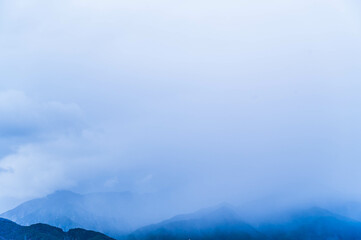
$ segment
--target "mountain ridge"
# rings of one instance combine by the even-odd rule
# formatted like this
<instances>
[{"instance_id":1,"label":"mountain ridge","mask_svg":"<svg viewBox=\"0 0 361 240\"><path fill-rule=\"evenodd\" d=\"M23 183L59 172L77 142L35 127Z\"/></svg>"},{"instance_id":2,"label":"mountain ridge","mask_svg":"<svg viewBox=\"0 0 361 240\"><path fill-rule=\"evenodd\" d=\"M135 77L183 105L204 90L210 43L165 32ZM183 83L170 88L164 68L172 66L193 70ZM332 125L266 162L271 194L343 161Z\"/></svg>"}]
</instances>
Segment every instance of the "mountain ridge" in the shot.
<instances>
[{"instance_id":1,"label":"mountain ridge","mask_svg":"<svg viewBox=\"0 0 361 240\"><path fill-rule=\"evenodd\" d=\"M129 192L113 192L82 194L61 190L63 191L57 191L42 198L35 199L25 202L14 208L0 215L2 217L13 221L21 225L27 226L38 223L43 223L58 227L66 231L72 228L79 228L92 229L96 231L103 232L114 237L128 233L140 227L151 223L153 219L144 218L136 213L146 209L148 206L144 202L148 199L143 199Z\"/></svg>"},{"instance_id":2,"label":"mountain ridge","mask_svg":"<svg viewBox=\"0 0 361 240\"><path fill-rule=\"evenodd\" d=\"M103 234L98 232L78 228L69 230L65 232L61 229L56 227L45 224L39 223L28 226L22 226L11 221L7 219L0 218L0 240L22 240L26 239L37 240L115 240Z\"/></svg>"},{"instance_id":3,"label":"mountain ridge","mask_svg":"<svg viewBox=\"0 0 361 240\"><path fill-rule=\"evenodd\" d=\"M264 220L256 224L246 218L241 208L225 203L185 214L179 214L143 225L132 230L124 230L131 223L135 208L146 202L129 192L95 193L82 195L68 191L58 191L43 198L31 200L1 215L4 217L9 216L19 221L30 219L29 224L33 229L37 227L44 228L43 224L56 223L51 225L65 232L75 232L70 229L91 229L95 231L104 233L113 238L134 240L185 239L236 239L243 240L250 239L254 240L267 239L271 240L286 239L308 240L313 239L343 239L348 240L361 239L361 223L358 219L354 219L324 208L314 207L295 208L291 210L282 210L271 217L267 216ZM135 212L140 214L137 219L146 218L147 212L143 209L156 212L157 208L140 208ZM12 222L0 218L2 224L11 226L11 229L20 229L20 225L16 225ZM118 219L104 219L109 213L122 214ZM67 226L66 231L55 224L62 224ZM45 218L49 222L44 222L41 218ZM118 202L114 205L106 203ZM82 224L86 227L78 226Z\"/></svg>"}]
</instances>

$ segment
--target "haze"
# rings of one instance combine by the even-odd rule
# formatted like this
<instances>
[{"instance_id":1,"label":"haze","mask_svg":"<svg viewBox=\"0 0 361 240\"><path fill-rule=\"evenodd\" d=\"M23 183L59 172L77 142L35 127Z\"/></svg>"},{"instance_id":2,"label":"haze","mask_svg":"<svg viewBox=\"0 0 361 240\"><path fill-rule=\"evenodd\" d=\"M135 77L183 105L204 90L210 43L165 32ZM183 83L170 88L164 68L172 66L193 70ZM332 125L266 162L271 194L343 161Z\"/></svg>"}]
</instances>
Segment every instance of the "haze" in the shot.
<instances>
[{"instance_id":1,"label":"haze","mask_svg":"<svg viewBox=\"0 0 361 240\"><path fill-rule=\"evenodd\" d=\"M49 194L57 190L71 190L79 193L131 191L137 193L149 193L169 199L188 211L223 202L229 202L237 205L264 199L292 205L335 199L361 201L361 194L357 185L360 180L361 134L361 6L358 1L346 0L281 0L169 1L63 0L0 0L0 212L5 211L24 201Z\"/></svg>"}]
</instances>

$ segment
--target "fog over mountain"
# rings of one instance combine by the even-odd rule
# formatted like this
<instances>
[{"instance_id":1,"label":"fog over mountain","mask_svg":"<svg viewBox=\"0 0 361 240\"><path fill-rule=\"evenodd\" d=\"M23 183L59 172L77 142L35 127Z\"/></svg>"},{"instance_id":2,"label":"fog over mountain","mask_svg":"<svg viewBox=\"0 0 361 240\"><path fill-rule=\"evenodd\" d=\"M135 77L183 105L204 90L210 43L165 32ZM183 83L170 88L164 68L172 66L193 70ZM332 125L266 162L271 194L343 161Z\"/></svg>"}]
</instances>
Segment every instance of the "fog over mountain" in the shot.
<instances>
[{"instance_id":1,"label":"fog over mountain","mask_svg":"<svg viewBox=\"0 0 361 240\"><path fill-rule=\"evenodd\" d=\"M21 225L27 226L38 223L44 223L61 228L65 231L74 228L81 228L95 230L115 237L124 235L146 225L155 223L178 214L182 210L173 203L150 194L133 194L129 192L115 193L117 192L101 193L95 193L82 195L67 191L58 191L43 198L35 199L24 203L15 208L0 215L2 217L13 221Z\"/></svg>"},{"instance_id":2,"label":"fog over mountain","mask_svg":"<svg viewBox=\"0 0 361 240\"><path fill-rule=\"evenodd\" d=\"M334 202L320 203L323 208L305 204L299 205L277 207L276 205L272 208L265 202L254 202L238 206L224 203L187 213L177 207L177 202L171 202L164 199L160 199L157 195L145 194L140 195L127 192L92 193L83 195L68 191L58 191L43 198L35 199L24 203L15 208L0 215L2 217L24 226L29 226L40 223L60 228L67 233L70 229L81 228L100 232L117 239L141 240L147 239L236 239L240 240L251 239L358 239L361 234L361 204L342 202Z\"/></svg>"},{"instance_id":3,"label":"fog over mountain","mask_svg":"<svg viewBox=\"0 0 361 240\"><path fill-rule=\"evenodd\" d=\"M361 162L361 3L355 0L254 0L250 1L178 0L171 1L67 0L0 0L0 212L6 212L27 201L32 201L16 209L25 216L16 215L17 220L27 224L47 215L62 216L62 211L74 214L67 219L50 219L56 227L59 220L83 225L83 221L122 212L113 222L96 222L94 226L107 225L110 229L115 224L128 231L147 224L160 222L179 214L188 213L226 202L238 207L249 206L242 214L257 223L262 216L275 210L295 209L319 206L337 214L360 221L358 213L348 210L352 202L361 203L361 193L359 189ZM78 194L67 196L72 202L52 200L51 194L59 190L71 191ZM124 201L117 210L106 204L108 198ZM43 216L40 210L31 218L31 210L47 208ZM91 193L106 193L99 198ZM22 208L32 203L32 208ZM120 224L127 215L127 222ZM127 192L131 195L117 195Z\"/></svg>"},{"instance_id":4,"label":"fog over mountain","mask_svg":"<svg viewBox=\"0 0 361 240\"><path fill-rule=\"evenodd\" d=\"M215 239L256 240L297 239L324 239L351 240L358 239L361 234L361 222L336 214L324 209L315 207L281 212L278 216L274 215L275 218L265 221L258 225L252 225L246 222L244 218L240 215L237 209L227 204L222 204L215 207L200 210L193 213L180 215L174 217L156 224L152 224L138 229L128 234L124 234L117 237L120 240L154 240L165 239L169 240L188 239L217 240ZM95 232L82 229L72 229L65 232L58 228L44 224L36 224L29 226L21 226L15 223L5 219L0 219L0 239L4 240L25 239L41 240L42 239L64 239L81 240L110 239L110 238L100 233Z\"/></svg>"},{"instance_id":5,"label":"fog over mountain","mask_svg":"<svg viewBox=\"0 0 361 240\"><path fill-rule=\"evenodd\" d=\"M125 237L125 239L191 239L236 239L240 240L253 239L269 239L267 240L291 239L358 239L361 234L361 222L335 214L324 209L315 207L306 209L295 210L281 213L283 215L271 220L270 219L257 226L252 226L246 223L234 208L227 206L221 206L216 208L203 210L192 214L178 216L161 223L142 228Z\"/></svg>"}]
</instances>

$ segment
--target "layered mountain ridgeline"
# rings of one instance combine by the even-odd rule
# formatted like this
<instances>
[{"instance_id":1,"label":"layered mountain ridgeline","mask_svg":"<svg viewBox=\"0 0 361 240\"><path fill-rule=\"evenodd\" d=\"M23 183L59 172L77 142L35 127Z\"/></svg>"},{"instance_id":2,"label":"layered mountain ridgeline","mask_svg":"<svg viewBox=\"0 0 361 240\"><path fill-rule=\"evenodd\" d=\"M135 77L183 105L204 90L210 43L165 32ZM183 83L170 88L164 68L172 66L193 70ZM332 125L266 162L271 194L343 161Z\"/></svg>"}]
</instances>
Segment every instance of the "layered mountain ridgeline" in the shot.
<instances>
[{"instance_id":1,"label":"layered mountain ridgeline","mask_svg":"<svg viewBox=\"0 0 361 240\"><path fill-rule=\"evenodd\" d=\"M103 234L97 232L80 229L72 229L66 232L59 228L44 224L36 224L29 226L22 226L15 223L9 220L4 219L0 218L0 239L3 240L113 240L113 239Z\"/></svg>"},{"instance_id":2,"label":"layered mountain ridgeline","mask_svg":"<svg viewBox=\"0 0 361 240\"><path fill-rule=\"evenodd\" d=\"M222 207L211 211L202 211L192 214L179 216L161 223L142 228L127 236L123 239L132 240L167 240L171 239L178 240L184 239L201 240L232 239L245 240L259 240L263 239L272 240L308 240L312 239L327 240L352 240L361 239L361 223L357 221L335 214L323 209L318 208L314 208L281 214L269 220L256 226L252 226L246 223L234 209L226 207Z\"/></svg>"},{"instance_id":3,"label":"layered mountain ridgeline","mask_svg":"<svg viewBox=\"0 0 361 240\"><path fill-rule=\"evenodd\" d=\"M43 223L58 227L66 231L72 228L78 228L91 229L95 231L101 232L113 237L117 237L133 231L138 228L164 219L160 209L164 210L164 205L161 201L153 196L147 195L138 195L127 192L95 193L82 195L68 191L59 191L42 198L36 199L26 202L11 210L0 215L2 217L10 220L22 225L29 225L39 223Z\"/></svg>"},{"instance_id":4,"label":"layered mountain ridgeline","mask_svg":"<svg viewBox=\"0 0 361 240\"><path fill-rule=\"evenodd\" d=\"M258 226L258 230L267 236L267 239L277 240L288 239L303 240L310 239L351 240L361 239L361 222L336 214L321 208L311 208L305 210L293 212L277 216L273 219Z\"/></svg>"},{"instance_id":5,"label":"layered mountain ridgeline","mask_svg":"<svg viewBox=\"0 0 361 240\"><path fill-rule=\"evenodd\" d=\"M237 239L241 240L252 239L267 239L271 240L286 239L306 240L311 239L361 239L360 209L357 204L345 204L331 208L335 213L319 208L311 208L294 211L277 210L269 211L273 207L250 207L248 213L241 209L225 204L195 212L191 214L180 215L161 222L148 217L163 207L152 205L155 201L150 202L148 206L141 206L150 198L142 199L128 193L111 193L82 195L62 191L40 199L29 201L6 213L1 215L21 225L31 225L30 227L22 227L12 222L2 220L2 224L9 224L11 232L23 234L24 229L31 229L40 234L44 234L42 228L50 230L53 234L72 239L82 239L80 238L71 238L77 233L81 237L90 232L83 230L68 230L72 228L79 228L90 229L118 239L136 240L183 239ZM45 223L60 228L54 228L47 225L39 224L32 225L36 223ZM1 233L0 240L7 239ZM145 224L146 222L159 223L151 225ZM48 236L43 239L53 239ZM85 239L91 239L91 235ZM264 213L268 211L273 213Z\"/></svg>"},{"instance_id":6,"label":"layered mountain ridgeline","mask_svg":"<svg viewBox=\"0 0 361 240\"><path fill-rule=\"evenodd\" d=\"M230 206L223 206L199 211L191 214L181 215L172 218L157 224L147 226L139 229L132 233L118 238L121 240L212 240L220 239L239 240L259 240L263 239L272 240L308 240L312 239L331 240L354 240L361 239L361 223L355 220L341 216L320 208L312 208L300 211L295 211L281 214L258 225L251 225L245 222L239 214L237 210ZM43 224L36 224L25 227L4 219L0 219L0 240L21 240L25 239L42 240L110 240L112 239L103 234L82 229L72 229L66 232L58 228Z\"/></svg>"},{"instance_id":7,"label":"layered mountain ridgeline","mask_svg":"<svg viewBox=\"0 0 361 240\"><path fill-rule=\"evenodd\" d=\"M146 239L205 239L261 239L265 236L250 225L243 221L241 218L233 208L229 206L221 206L213 209L202 210L192 214L184 215L180 215L160 223L142 228L127 236L127 239L141 240Z\"/></svg>"}]
</instances>

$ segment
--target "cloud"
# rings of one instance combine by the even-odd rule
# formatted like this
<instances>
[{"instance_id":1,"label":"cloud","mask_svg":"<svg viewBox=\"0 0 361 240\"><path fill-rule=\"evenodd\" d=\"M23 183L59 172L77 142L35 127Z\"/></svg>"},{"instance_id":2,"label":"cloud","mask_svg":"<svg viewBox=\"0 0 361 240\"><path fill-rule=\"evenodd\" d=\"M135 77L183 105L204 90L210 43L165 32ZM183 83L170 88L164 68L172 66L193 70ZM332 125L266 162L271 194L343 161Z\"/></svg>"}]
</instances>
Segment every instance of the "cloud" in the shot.
<instances>
[{"instance_id":1,"label":"cloud","mask_svg":"<svg viewBox=\"0 0 361 240\"><path fill-rule=\"evenodd\" d=\"M104 126L89 126L85 120L85 114L77 104L54 101L38 101L21 91L9 90L0 92L0 113L2 117L0 121L0 139L2 143L0 163L0 199L11 199L12 204L17 202L45 195L59 189L76 189L80 192L121 189L125 190L132 189L131 182L139 177L126 172L133 165L137 163L132 163L130 159L120 159L122 155L122 145L118 143L125 140L126 136L120 136L112 132L112 127L104 130ZM125 173L123 177L117 177L121 172ZM126 181L131 184L126 187ZM0 207L0 211L5 210Z\"/></svg>"},{"instance_id":2,"label":"cloud","mask_svg":"<svg viewBox=\"0 0 361 240\"><path fill-rule=\"evenodd\" d=\"M0 160L1 167L5 169L11 169L13 170L0 173L1 196L22 198L30 196L34 196L34 192L42 194L45 194L53 190L56 186L60 187L69 186L64 175L63 165L61 161L56 161L49 156L44 155L40 152L37 152L29 146L21 147L16 154L12 154Z\"/></svg>"},{"instance_id":3,"label":"cloud","mask_svg":"<svg viewBox=\"0 0 361 240\"><path fill-rule=\"evenodd\" d=\"M1 191L0 198L10 197L17 199L47 193L59 187L69 186L71 180L67 181L66 174L64 167L68 164L63 162L62 157L66 156L66 152L63 154L50 150L55 148L62 141L69 142L72 137L81 135L86 126L81 109L75 104L66 104L58 102L43 102L34 100L21 91L9 90L0 92L0 142L2 143L0 165L0 179Z\"/></svg>"},{"instance_id":4,"label":"cloud","mask_svg":"<svg viewBox=\"0 0 361 240\"><path fill-rule=\"evenodd\" d=\"M357 190L353 188L352 179L358 179L355 167L361 154L359 150L361 132L359 126L360 84L361 40L359 2L345 0L267 1L156 1L95 1L71 0L61 1L29 0L0 1L0 75L1 81L0 104L0 199L15 198L24 200L63 188L81 192L129 190L143 192L152 191L179 197L186 204L202 204L232 199L239 202L275 194L293 195L295 188L303 198L329 193L358 196Z\"/></svg>"},{"instance_id":5,"label":"cloud","mask_svg":"<svg viewBox=\"0 0 361 240\"><path fill-rule=\"evenodd\" d=\"M64 134L81 129L84 122L81 110L76 104L65 104L58 102L38 102L30 98L20 91L9 90L7 91L0 92L0 115L2 116L0 120L0 138L26 138L28 137L35 138L43 136L49 136L60 133Z\"/></svg>"},{"instance_id":6,"label":"cloud","mask_svg":"<svg viewBox=\"0 0 361 240\"><path fill-rule=\"evenodd\" d=\"M14 170L10 168L4 169L6 168L0 168L0 173L14 172L12 171Z\"/></svg>"}]
</instances>

